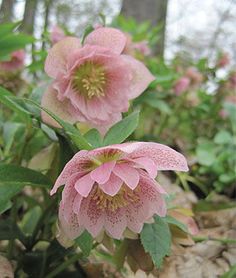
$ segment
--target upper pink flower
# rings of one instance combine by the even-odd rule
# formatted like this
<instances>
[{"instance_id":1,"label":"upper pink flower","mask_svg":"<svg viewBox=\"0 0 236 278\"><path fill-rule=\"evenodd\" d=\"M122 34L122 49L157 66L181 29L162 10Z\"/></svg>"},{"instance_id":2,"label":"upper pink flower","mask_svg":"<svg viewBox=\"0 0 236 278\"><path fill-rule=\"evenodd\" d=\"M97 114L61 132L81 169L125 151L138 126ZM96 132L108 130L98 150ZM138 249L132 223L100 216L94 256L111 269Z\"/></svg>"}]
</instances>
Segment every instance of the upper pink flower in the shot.
<instances>
[{"instance_id":1,"label":"upper pink flower","mask_svg":"<svg viewBox=\"0 0 236 278\"><path fill-rule=\"evenodd\" d=\"M202 82L203 80L203 75L194 67L191 67L187 68L185 75L187 77L191 80L191 83L196 84L198 84Z\"/></svg>"},{"instance_id":2,"label":"upper pink flower","mask_svg":"<svg viewBox=\"0 0 236 278\"><path fill-rule=\"evenodd\" d=\"M225 67L230 64L230 57L228 53L222 53L219 57L216 65L218 68L222 68Z\"/></svg>"},{"instance_id":3,"label":"upper pink flower","mask_svg":"<svg viewBox=\"0 0 236 278\"><path fill-rule=\"evenodd\" d=\"M177 80L174 86L174 91L176 95L179 95L186 91L187 91L187 88L188 90L190 84L190 80L189 78L184 76Z\"/></svg>"},{"instance_id":4,"label":"upper pink flower","mask_svg":"<svg viewBox=\"0 0 236 278\"><path fill-rule=\"evenodd\" d=\"M149 46L148 47L148 42L146 40L142 40L144 41L137 42L133 44L133 48L138 51L143 55L145 56L149 56L151 54L151 50Z\"/></svg>"},{"instance_id":5,"label":"upper pink flower","mask_svg":"<svg viewBox=\"0 0 236 278\"><path fill-rule=\"evenodd\" d=\"M43 106L47 108L59 116L73 123L77 121L84 122L99 128L106 126L110 126L121 119L121 112L127 111L129 106L129 100L139 96L147 87L154 78L147 68L139 61L130 56L121 54L126 44L126 36L117 29L101 27L95 30L87 36L83 47L81 47L79 40L74 37L68 37L55 44L49 52L45 65L45 72L55 80L45 93L42 100ZM43 113L43 117L44 121L50 124L55 125L54 121Z\"/></svg>"},{"instance_id":6,"label":"upper pink flower","mask_svg":"<svg viewBox=\"0 0 236 278\"><path fill-rule=\"evenodd\" d=\"M231 88L236 89L236 71L235 71L231 73L229 79L230 84Z\"/></svg>"},{"instance_id":7,"label":"upper pink flower","mask_svg":"<svg viewBox=\"0 0 236 278\"><path fill-rule=\"evenodd\" d=\"M66 37L66 35L63 29L56 25L55 26L54 25L50 34L50 38L51 42L53 45L60 41Z\"/></svg>"},{"instance_id":8,"label":"upper pink flower","mask_svg":"<svg viewBox=\"0 0 236 278\"><path fill-rule=\"evenodd\" d=\"M80 235L85 229L94 237L98 236L101 232L105 231L108 235L114 238L120 239L127 228L133 232L140 233L145 222L147 221L155 214L162 216L166 216L166 208L163 196L165 192L162 188L155 180L158 170L168 170L187 171L188 167L185 158L179 153L167 146L155 143L135 142L109 146L89 151L84 150L77 153L67 164L57 180L50 194L54 194L60 186L65 184L59 210L59 225L62 233L69 239L74 239Z\"/></svg>"},{"instance_id":9,"label":"upper pink flower","mask_svg":"<svg viewBox=\"0 0 236 278\"><path fill-rule=\"evenodd\" d=\"M144 56L148 56L151 54L151 50L149 46L148 45L148 41L145 40L137 42L133 42L132 39L131 35L127 33L124 33L124 34L126 37L126 43L125 47L123 51L123 54L127 54L135 57L136 53L137 52L141 53Z\"/></svg>"},{"instance_id":10,"label":"upper pink flower","mask_svg":"<svg viewBox=\"0 0 236 278\"><path fill-rule=\"evenodd\" d=\"M9 61L0 62L0 70L9 71L16 71L22 69L22 68L24 65L25 55L25 51L22 49L18 50L17 50L13 52L12 51L11 57Z\"/></svg>"}]
</instances>

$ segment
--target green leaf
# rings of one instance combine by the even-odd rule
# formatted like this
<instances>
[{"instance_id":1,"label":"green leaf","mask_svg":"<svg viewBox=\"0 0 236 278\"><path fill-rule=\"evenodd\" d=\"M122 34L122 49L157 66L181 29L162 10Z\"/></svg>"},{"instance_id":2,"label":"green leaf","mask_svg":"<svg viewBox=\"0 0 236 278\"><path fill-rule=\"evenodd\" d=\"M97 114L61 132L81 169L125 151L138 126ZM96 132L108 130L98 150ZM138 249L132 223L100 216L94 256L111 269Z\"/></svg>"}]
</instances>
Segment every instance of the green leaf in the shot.
<instances>
[{"instance_id":1,"label":"green leaf","mask_svg":"<svg viewBox=\"0 0 236 278\"><path fill-rule=\"evenodd\" d=\"M8 23L0 24L0 40L6 36L6 35L11 34L11 33L20 23L21 22L17 22L13 23Z\"/></svg>"},{"instance_id":2,"label":"green leaf","mask_svg":"<svg viewBox=\"0 0 236 278\"><path fill-rule=\"evenodd\" d=\"M84 136L87 141L95 148L101 147L102 145L102 139L99 132L95 129L92 129L88 131Z\"/></svg>"},{"instance_id":3,"label":"green leaf","mask_svg":"<svg viewBox=\"0 0 236 278\"><path fill-rule=\"evenodd\" d=\"M233 125L235 126L236 122L236 105L234 103L228 102L226 101L223 105L224 110L226 110L229 115L229 117Z\"/></svg>"},{"instance_id":4,"label":"green leaf","mask_svg":"<svg viewBox=\"0 0 236 278\"><path fill-rule=\"evenodd\" d=\"M236 207L236 202L215 202L204 200L200 200L195 206L194 204L194 212L209 211L214 211L227 209L234 208Z\"/></svg>"},{"instance_id":5,"label":"green leaf","mask_svg":"<svg viewBox=\"0 0 236 278\"><path fill-rule=\"evenodd\" d=\"M87 36L94 30L94 28L91 24L89 25L85 28L85 29L82 39L81 43L82 43L83 46L84 42L84 41Z\"/></svg>"},{"instance_id":6,"label":"green leaf","mask_svg":"<svg viewBox=\"0 0 236 278\"><path fill-rule=\"evenodd\" d=\"M219 277L222 278L235 278L236 276L236 264L235 264L231 266L230 270L221 276Z\"/></svg>"},{"instance_id":7,"label":"green leaf","mask_svg":"<svg viewBox=\"0 0 236 278\"><path fill-rule=\"evenodd\" d=\"M25 238L23 234L17 225L10 219L1 219L0 222L0 240L5 240L18 239L22 242L25 242Z\"/></svg>"},{"instance_id":8,"label":"green leaf","mask_svg":"<svg viewBox=\"0 0 236 278\"><path fill-rule=\"evenodd\" d=\"M231 143L233 139L231 134L226 130L222 130L220 131L216 134L214 138L214 142L217 144L226 144Z\"/></svg>"},{"instance_id":9,"label":"green leaf","mask_svg":"<svg viewBox=\"0 0 236 278\"><path fill-rule=\"evenodd\" d=\"M104 138L104 146L112 144L117 144L121 143L129 136L133 133L136 128L138 124L139 116L139 111L134 111L134 112L110 128Z\"/></svg>"},{"instance_id":10,"label":"green leaf","mask_svg":"<svg viewBox=\"0 0 236 278\"><path fill-rule=\"evenodd\" d=\"M184 224L173 217L172 217L168 215L168 216L165 217L166 222L169 224L175 225L176 226L182 230L183 231L187 233L188 231L188 230L185 224Z\"/></svg>"},{"instance_id":11,"label":"green leaf","mask_svg":"<svg viewBox=\"0 0 236 278\"><path fill-rule=\"evenodd\" d=\"M24 127L24 125L20 123L10 122L5 122L3 126L3 130L4 148L4 156L7 156L10 150L12 145L14 142L16 136L19 130L23 129Z\"/></svg>"},{"instance_id":12,"label":"green leaf","mask_svg":"<svg viewBox=\"0 0 236 278\"><path fill-rule=\"evenodd\" d=\"M11 34L7 36L6 36L0 40L0 46L1 52L0 57L5 56L10 53L16 50L24 48L26 45L35 41L35 39L31 36L24 34Z\"/></svg>"},{"instance_id":13,"label":"green leaf","mask_svg":"<svg viewBox=\"0 0 236 278\"><path fill-rule=\"evenodd\" d=\"M149 105L154 108L156 108L162 112L167 114L171 114L171 109L168 104L164 101L156 98L148 98L150 99L146 99L145 102Z\"/></svg>"},{"instance_id":14,"label":"green leaf","mask_svg":"<svg viewBox=\"0 0 236 278\"><path fill-rule=\"evenodd\" d=\"M215 148L214 144L206 142L207 143L202 143L197 146L196 153L198 162L202 165L206 166L210 166L214 163L216 159Z\"/></svg>"},{"instance_id":15,"label":"green leaf","mask_svg":"<svg viewBox=\"0 0 236 278\"><path fill-rule=\"evenodd\" d=\"M31 113L23 107L18 104L12 97L13 97L12 93L11 93L7 90L0 86L0 102L1 102L6 106L16 112L23 121L28 123L32 120L31 119L30 117Z\"/></svg>"},{"instance_id":16,"label":"green leaf","mask_svg":"<svg viewBox=\"0 0 236 278\"><path fill-rule=\"evenodd\" d=\"M171 242L171 234L167 223L164 218L158 217L160 216L155 216L154 218L155 222L152 224L145 224L143 229L141 233L141 242L146 252L148 252L152 258L152 259L154 263L157 267L160 267L162 263L164 257L169 254L170 250Z\"/></svg>"},{"instance_id":17,"label":"green leaf","mask_svg":"<svg viewBox=\"0 0 236 278\"><path fill-rule=\"evenodd\" d=\"M8 184L20 184L33 186L37 186L51 188L52 184L48 177L47 177L39 172L23 167L9 164L2 164L1 162L0 167L0 186Z\"/></svg>"},{"instance_id":18,"label":"green leaf","mask_svg":"<svg viewBox=\"0 0 236 278\"><path fill-rule=\"evenodd\" d=\"M34 186L45 187L49 188L52 186L51 182L47 177L40 173L36 171L26 168L14 165L0 164L0 213L2 213L6 210L11 207L10 199L16 195L21 191L23 187L27 185Z\"/></svg>"},{"instance_id":19,"label":"green leaf","mask_svg":"<svg viewBox=\"0 0 236 278\"><path fill-rule=\"evenodd\" d=\"M85 256L89 256L90 253L93 247L93 239L91 235L86 231L84 231L79 237L75 239L76 244L79 246Z\"/></svg>"},{"instance_id":20,"label":"green leaf","mask_svg":"<svg viewBox=\"0 0 236 278\"><path fill-rule=\"evenodd\" d=\"M24 234L28 235L32 235L37 224L42 214L42 209L38 206L36 206L26 212L24 215L20 225L21 228L24 233Z\"/></svg>"},{"instance_id":21,"label":"green leaf","mask_svg":"<svg viewBox=\"0 0 236 278\"><path fill-rule=\"evenodd\" d=\"M20 100L26 103L28 103L35 106L44 111L48 114L58 123L62 126L65 131L65 132L79 149L84 149L88 150L93 148L92 147L82 135L79 130L69 123L66 122L61 119L53 113L48 110L48 109L41 107L38 103L34 101L29 99L22 98L18 100Z\"/></svg>"},{"instance_id":22,"label":"green leaf","mask_svg":"<svg viewBox=\"0 0 236 278\"><path fill-rule=\"evenodd\" d=\"M20 192L22 188L23 187L19 184L12 184L6 183L8 184L0 184L0 214L1 214L10 208L11 208L12 204L10 201L10 199Z\"/></svg>"}]
</instances>

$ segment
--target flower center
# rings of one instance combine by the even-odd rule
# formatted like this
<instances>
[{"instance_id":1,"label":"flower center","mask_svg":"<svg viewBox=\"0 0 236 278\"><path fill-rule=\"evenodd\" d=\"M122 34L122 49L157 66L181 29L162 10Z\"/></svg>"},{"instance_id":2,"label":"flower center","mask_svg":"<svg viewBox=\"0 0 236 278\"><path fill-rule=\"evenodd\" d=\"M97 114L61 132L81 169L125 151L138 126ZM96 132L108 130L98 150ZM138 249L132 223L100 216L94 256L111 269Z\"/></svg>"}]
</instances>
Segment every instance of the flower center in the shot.
<instances>
[{"instance_id":1,"label":"flower center","mask_svg":"<svg viewBox=\"0 0 236 278\"><path fill-rule=\"evenodd\" d=\"M136 202L140 200L138 194L137 195L138 189L135 189L134 191L129 188L124 184L123 184L121 188L117 194L115 196L111 196L103 192L99 187L100 186L95 186L92 192L91 193L91 198L95 201L98 208L104 211L105 210L109 210L113 212L120 208L125 207L131 203Z\"/></svg>"},{"instance_id":2,"label":"flower center","mask_svg":"<svg viewBox=\"0 0 236 278\"><path fill-rule=\"evenodd\" d=\"M74 72L72 84L74 89L82 94L87 98L90 99L96 96L97 97L101 97L105 95L106 76L105 73L103 66L96 64L91 61L88 61L76 68L75 72Z\"/></svg>"}]
</instances>

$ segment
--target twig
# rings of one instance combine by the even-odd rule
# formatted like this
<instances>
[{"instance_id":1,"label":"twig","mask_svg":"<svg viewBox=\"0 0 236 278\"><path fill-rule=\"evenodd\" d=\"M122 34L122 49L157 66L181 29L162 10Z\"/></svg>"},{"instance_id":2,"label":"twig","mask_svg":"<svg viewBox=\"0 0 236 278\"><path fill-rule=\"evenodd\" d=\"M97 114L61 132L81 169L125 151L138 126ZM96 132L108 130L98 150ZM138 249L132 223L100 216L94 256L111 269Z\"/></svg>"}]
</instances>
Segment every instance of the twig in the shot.
<instances>
[{"instance_id":1,"label":"twig","mask_svg":"<svg viewBox=\"0 0 236 278\"><path fill-rule=\"evenodd\" d=\"M205 237L192 237L192 238L195 242L210 241L215 241L220 242L224 244L236 244L236 239L228 238L217 238L209 236Z\"/></svg>"}]
</instances>

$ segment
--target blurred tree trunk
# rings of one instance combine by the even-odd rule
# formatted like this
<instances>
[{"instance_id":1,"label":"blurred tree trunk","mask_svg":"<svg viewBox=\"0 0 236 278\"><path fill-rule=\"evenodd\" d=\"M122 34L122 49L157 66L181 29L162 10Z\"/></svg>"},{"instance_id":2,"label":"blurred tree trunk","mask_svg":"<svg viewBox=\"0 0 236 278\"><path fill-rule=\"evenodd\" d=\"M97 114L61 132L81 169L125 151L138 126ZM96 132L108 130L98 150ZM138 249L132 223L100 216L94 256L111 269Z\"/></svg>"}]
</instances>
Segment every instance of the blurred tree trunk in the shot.
<instances>
[{"instance_id":1,"label":"blurred tree trunk","mask_svg":"<svg viewBox=\"0 0 236 278\"><path fill-rule=\"evenodd\" d=\"M2 0L2 2L0 10L0 22L10 22L12 20L14 7L15 1L16 0Z\"/></svg>"},{"instance_id":2,"label":"blurred tree trunk","mask_svg":"<svg viewBox=\"0 0 236 278\"><path fill-rule=\"evenodd\" d=\"M22 23L20 27L21 31L30 35L34 35L35 20L36 16L36 12L37 8L38 0L25 0L25 6L23 19ZM31 48L31 54L32 62L34 62L36 61L35 56L35 45L36 44L32 43ZM37 77L35 73L35 78Z\"/></svg>"},{"instance_id":3,"label":"blurred tree trunk","mask_svg":"<svg viewBox=\"0 0 236 278\"><path fill-rule=\"evenodd\" d=\"M52 0L44 0L44 25L43 32L41 37L43 38L46 31L47 31L49 23L49 18L51 9L53 2ZM45 40L43 40L42 45L42 50L46 49L45 48Z\"/></svg>"},{"instance_id":4,"label":"blurred tree trunk","mask_svg":"<svg viewBox=\"0 0 236 278\"><path fill-rule=\"evenodd\" d=\"M21 27L21 31L22 31L28 34L32 35L34 31L35 15L36 15L37 3L39 1L35 0L26 0L25 3L24 15Z\"/></svg>"},{"instance_id":5,"label":"blurred tree trunk","mask_svg":"<svg viewBox=\"0 0 236 278\"><path fill-rule=\"evenodd\" d=\"M159 25L160 27L159 38L156 48L154 49L154 53L158 55L163 56L164 53L165 39L166 20L167 12L168 0L123 0L122 8L120 13L126 17L131 17L135 18L137 22L149 21L152 25L152 26L156 26Z\"/></svg>"}]
</instances>

